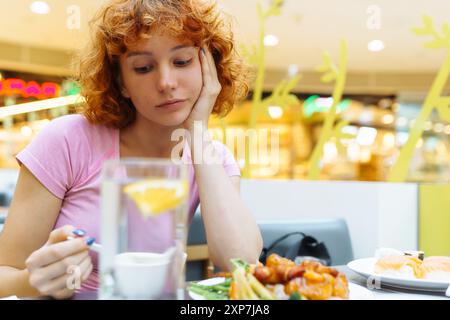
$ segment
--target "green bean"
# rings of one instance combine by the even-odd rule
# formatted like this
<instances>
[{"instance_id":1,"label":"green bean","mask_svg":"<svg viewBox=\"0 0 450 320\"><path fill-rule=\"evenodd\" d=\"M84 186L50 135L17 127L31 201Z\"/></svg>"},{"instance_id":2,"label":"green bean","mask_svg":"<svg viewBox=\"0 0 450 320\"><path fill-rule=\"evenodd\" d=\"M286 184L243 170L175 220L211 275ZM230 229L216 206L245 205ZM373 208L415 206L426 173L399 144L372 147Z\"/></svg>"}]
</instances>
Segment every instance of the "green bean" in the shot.
<instances>
[{"instance_id":1,"label":"green bean","mask_svg":"<svg viewBox=\"0 0 450 320\"><path fill-rule=\"evenodd\" d=\"M189 289L191 291L198 294L203 296L204 297L208 300L227 300L229 299L228 295L228 291L226 294L220 294L216 292L203 289L203 288L196 286L190 286Z\"/></svg>"},{"instance_id":2,"label":"green bean","mask_svg":"<svg viewBox=\"0 0 450 320\"><path fill-rule=\"evenodd\" d=\"M212 286L201 285L196 283L192 283L190 287L194 287L199 288L203 290L214 292L228 292L230 288L229 286L225 286L221 284L216 285Z\"/></svg>"}]
</instances>

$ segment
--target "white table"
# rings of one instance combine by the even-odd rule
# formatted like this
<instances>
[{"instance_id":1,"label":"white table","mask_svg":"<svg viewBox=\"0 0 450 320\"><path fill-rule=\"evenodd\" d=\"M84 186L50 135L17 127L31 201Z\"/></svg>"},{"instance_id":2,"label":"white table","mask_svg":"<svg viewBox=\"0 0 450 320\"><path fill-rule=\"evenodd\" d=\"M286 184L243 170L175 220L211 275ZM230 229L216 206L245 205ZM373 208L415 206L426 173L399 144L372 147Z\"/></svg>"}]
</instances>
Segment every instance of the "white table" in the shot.
<instances>
[{"instance_id":1,"label":"white table","mask_svg":"<svg viewBox=\"0 0 450 320\"><path fill-rule=\"evenodd\" d=\"M446 300L450 301L450 298L445 296L444 292L440 293L408 290L397 288L389 287L385 285L381 285L381 289L369 289L373 294L376 300ZM342 272L346 275L350 282L360 285L367 288L367 282L365 278L357 274L351 270L346 266L339 266L335 268Z\"/></svg>"}]
</instances>

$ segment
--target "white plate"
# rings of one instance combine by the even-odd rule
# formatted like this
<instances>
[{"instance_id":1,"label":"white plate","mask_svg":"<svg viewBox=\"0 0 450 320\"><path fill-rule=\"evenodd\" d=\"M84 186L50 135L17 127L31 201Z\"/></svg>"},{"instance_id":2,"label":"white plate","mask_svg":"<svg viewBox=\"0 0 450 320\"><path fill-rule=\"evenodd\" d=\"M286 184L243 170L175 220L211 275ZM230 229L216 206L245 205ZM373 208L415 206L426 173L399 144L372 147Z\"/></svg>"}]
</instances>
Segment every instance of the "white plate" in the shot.
<instances>
[{"instance_id":1,"label":"white plate","mask_svg":"<svg viewBox=\"0 0 450 320\"><path fill-rule=\"evenodd\" d=\"M374 300L375 298L371 291L363 287L353 283L349 283L349 300ZM218 278L213 278L197 282L198 284L207 286L214 285L224 282L226 278L220 277L216 277ZM194 300L207 300L202 295L189 291L190 297Z\"/></svg>"},{"instance_id":2,"label":"white plate","mask_svg":"<svg viewBox=\"0 0 450 320\"><path fill-rule=\"evenodd\" d=\"M427 280L423 279L415 279L381 275L374 272L374 267L377 260L376 258L365 258L352 261L346 265L352 270L366 279L370 277L375 280L372 284L376 285L378 280L380 281L379 284L397 288L405 289L410 290L431 291L436 292L443 292L447 289L450 284L450 281Z\"/></svg>"}]
</instances>

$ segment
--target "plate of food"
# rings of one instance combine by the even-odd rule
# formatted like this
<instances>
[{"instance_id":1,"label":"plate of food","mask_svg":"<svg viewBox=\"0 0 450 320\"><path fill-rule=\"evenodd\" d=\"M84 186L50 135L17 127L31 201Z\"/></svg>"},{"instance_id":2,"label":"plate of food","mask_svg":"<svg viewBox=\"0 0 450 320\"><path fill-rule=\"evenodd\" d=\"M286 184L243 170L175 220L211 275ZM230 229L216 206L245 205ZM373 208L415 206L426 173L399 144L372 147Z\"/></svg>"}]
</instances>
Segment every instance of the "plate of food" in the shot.
<instances>
[{"instance_id":1,"label":"plate of food","mask_svg":"<svg viewBox=\"0 0 450 320\"><path fill-rule=\"evenodd\" d=\"M435 256L425 257L424 253L420 251L403 251L387 248L382 248L377 250L374 257L359 259L350 262L347 266L353 271L369 280L374 285L385 285L402 289L438 292L445 292L450 284L450 257L446 256Z\"/></svg>"},{"instance_id":2,"label":"plate of food","mask_svg":"<svg viewBox=\"0 0 450 320\"><path fill-rule=\"evenodd\" d=\"M361 286L349 282L344 274L333 268L325 266L315 261L304 261L298 265L288 259L273 254L268 257L266 265L250 265L238 259L233 259L232 262L235 267L231 273L221 274L225 276L211 278L197 282L192 282L188 287L189 296L195 300L333 300L337 299L364 300L374 299L372 292Z\"/></svg>"}]
</instances>

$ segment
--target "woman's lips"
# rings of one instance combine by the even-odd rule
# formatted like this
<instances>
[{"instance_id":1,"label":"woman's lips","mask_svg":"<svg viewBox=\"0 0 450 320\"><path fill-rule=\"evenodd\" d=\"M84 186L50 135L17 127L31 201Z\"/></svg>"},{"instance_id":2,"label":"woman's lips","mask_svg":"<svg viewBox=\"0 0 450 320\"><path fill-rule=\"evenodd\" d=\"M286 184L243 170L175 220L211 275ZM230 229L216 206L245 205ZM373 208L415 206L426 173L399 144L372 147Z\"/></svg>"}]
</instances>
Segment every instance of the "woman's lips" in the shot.
<instances>
[{"instance_id":1,"label":"woman's lips","mask_svg":"<svg viewBox=\"0 0 450 320\"><path fill-rule=\"evenodd\" d=\"M157 108L172 109L181 107L186 100L176 99L178 100L171 100L166 102L162 104L157 106Z\"/></svg>"}]
</instances>

